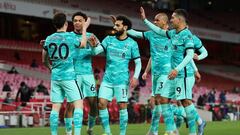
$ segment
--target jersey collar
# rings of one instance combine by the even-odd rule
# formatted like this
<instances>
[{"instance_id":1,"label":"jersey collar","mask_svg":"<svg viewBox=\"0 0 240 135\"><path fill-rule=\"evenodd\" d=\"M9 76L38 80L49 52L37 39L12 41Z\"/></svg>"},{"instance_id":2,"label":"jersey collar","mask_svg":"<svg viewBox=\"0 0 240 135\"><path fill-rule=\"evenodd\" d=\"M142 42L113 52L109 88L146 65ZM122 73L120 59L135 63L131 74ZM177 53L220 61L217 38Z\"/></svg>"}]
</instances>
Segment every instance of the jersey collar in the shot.
<instances>
[{"instance_id":1,"label":"jersey collar","mask_svg":"<svg viewBox=\"0 0 240 135\"><path fill-rule=\"evenodd\" d=\"M115 35L116 39L120 40L118 41L123 41L128 39L128 35L125 39L120 39L116 36Z\"/></svg>"}]
</instances>

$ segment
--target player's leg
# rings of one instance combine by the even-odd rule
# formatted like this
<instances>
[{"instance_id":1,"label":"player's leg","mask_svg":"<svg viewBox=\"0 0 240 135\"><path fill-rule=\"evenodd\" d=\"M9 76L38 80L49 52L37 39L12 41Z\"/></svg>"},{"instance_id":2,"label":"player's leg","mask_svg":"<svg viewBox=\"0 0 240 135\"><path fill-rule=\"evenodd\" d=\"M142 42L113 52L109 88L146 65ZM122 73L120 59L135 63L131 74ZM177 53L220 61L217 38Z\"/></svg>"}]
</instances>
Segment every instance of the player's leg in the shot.
<instances>
[{"instance_id":1,"label":"player's leg","mask_svg":"<svg viewBox=\"0 0 240 135\"><path fill-rule=\"evenodd\" d=\"M197 112L196 109L191 100L192 100L192 88L194 84L195 80L195 78L193 77L188 77L184 78L178 78L174 79L178 82L176 82L176 86L177 86L175 90L176 90L176 96L177 100L180 100L185 109L187 121L189 130L189 134L192 135L196 135L196 127L195 120L197 116Z\"/></svg>"},{"instance_id":2,"label":"player's leg","mask_svg":"<svg viewBox=\"0 0 240 135\"><path fill-rule=\"evenodd\" d=\"M97 101L97 93L95 85L95 80L93 75L82 75L83 79L82 83L83 87L82 86L83 90L83 91L85 98L88 102L89 108L90 106L90 111L88 115L88 123L87 134L89 135L93 135L93 128L95 124L96 120L97 112L98 114Z\"/></svg>"},{"instance_id":3,"label":"player's leg","mask_svg":"<svg viewBox=\"0 0 240 135\"><path fill-rule=\"evenodd\" d=\"M61 107L61 103L63 102L65 93L61 89L60 84L59 86L59 82L55 81L51 81L51 94L50 99L52 103L53 103L52 108L50 115L50 125L51 135L57 135L58 129L58 123L59 115L59 111Z\"/></svg>"},{"instance_id":4,"label":"player's leg","mask_svg":"<svg viewBox=\"0 0 240 135\"><path fill-rule=\"evenodd\" d=\"M87 131L89 135L93 134L93 127L95 126L97 113L98 113L97 104L97 97L87 97L88 102L90 107L90 111L88 115L88 126Z\"/></svg>"},{"instance_id":5,"label":"player's leg","mask_svg":"<svg viewBox=\"0 0 240 135\"><path fill-rule=\"evenodd\" d=\"M59 115L59 111L61 107L61 103L56 103L56 102L52 104L52 109L50 115L50 123L51 135L57 135L58 129L58 123Z\"/></svg>"},{"instance_id":6,"label":"player's leg","mask_svg":"<svg viewBox=\"0 0 240 135\"><path fill-rule=\"evenodd\" d=\"M69 81L64 81L62 86L66 93L67 101L74 104L74 111L73 115L74 131L74 135L80 135L81 133L82 124L83 118L83 97L84 99L83 93L78 84L77 81L73 80Z\"/></svg>"},{"instance_id":7,"label":"player's leg","mask_svg":"<svg viewBox=\"0 0 240 135\"><path fill-rule=\"evenodd\" d=\"M177 103L178 104L178 108L177 111L178 109L176 116L176 124L177 128L180 128L181 124L185 121L186 121L186 114L184 108L179 100ZM196 118L195 122L196 121L198 125L198 135L203 135L204 129L206 125L206 122L203 120L202 119L199 115L197 112ZM187 125L187 122L186 123ZM188 128L188 125L187 126Z\"/></svg>"},{"instance_id":8,"label":"player's leg","mask_svg":"<svg viewBox=\"0 0 240 135\"><path fill-rule=\"evenodd\" d=\"M198 122L198 135L203 135L204 133L204 129L206 126L206 122L203 120L197 120L202 122ZM200 117L200 119L201 119L201 118ZM202 124L199 124L200 123Z\"/></svg>"},{"instance_id":9,"label":"player's leg","mask_svg":"<svg viewBox=\"0 0 240 135\"><path fill-rule=\"evenodd\" d=\"M73 117L74 105L75 104L71 103L68 102L66 106L64 117L65 126L66 134L68 135L72 135L72 127Z\"/></svg>"},{"instance_id":10,"label":"player's leg","mask_svg":"<svg viewBox=\"0 0 240 135\"><path fill-rule=\"evenodd\" d=\"M120 135L126 135L127 126L128 122L128 116L127 105L129 94L128 89L128 85L120 85L115 87L114 88L114 96L115 96L118 103L119 109L119 117L120 125L119 123L120 129Z\"/></svg>"},{"instance_id":11,"label":"player's leg","mask_svg":"<svg viewBox=\"0 0 240 135\"><path fill-rule=\"evenodd\" d=\"M161 94L160 99L161 107L165 125L166 129L166 133L169 134L173 134L176 129L176 124L175 126L173 111L171 106L170 105L170 99L176 98L175 97L175 92L173 88L173 81L168 79L167 76L164 75L163 77L162 75L160 80L162 80L158 83L159 87L158 85L160 91L159 93ZM161 85L162 84L164 85Z\"/></svg>"},{"instance_id":12,"label":"player's leg","mask_svg":"<svg viewBox=\"0 0 240 135\"><path fill-rule=\"evenodd\" d=\"M206 125L206 122L203 120L202 119L199 115L195 106L194 106L196 114L195 115L195 121L197 122L198 126L198 135L203 135L204 133L204 129ZM190 77L188 77L187 80L187 91L191 91L189 92L189 96L192 95L192 89L194 85L195 81L195 80Z\"/></svg>"},{"instance_id":13,"label":"player's leg","mask_svg":"<svg viewBox=\"0 0 240 135\"><path fill-rule=\"evenodd\" d=\"M186 118L186 114L184 108L181 103L181 101L177 101L177 108L175 109L177 109L175 113L176 117L176 127L179 129L184 121L184 118Z\"/></svg>"},{"instance_id":14,"label":"player's leg","mask_svg":"<svg viewBox=\"0 0 240 135\"><path fill-rule=\"evenodd\" d=\"M148 132L148 135L158 135L159 125L159 123L161 115L162 110L161 108L160 99L160 95L156 94L158 95L155 95L155 104L154 108L152 112L152 117L150 129L150 132Z\"/></svg>"},{"instance_id":15,"label":"player's leg","mask_svg":"<svg viewBox=\"0 0 240 135\"><path fill-rule=\"evenodd\" d=\"M196 119L197 112L194 105L193 104L191 100L185 99L180 101L182 102L182 103L185 109L187 121L190 135L196 135L196 130L195 117Z\"/></svg>"},{"instance_id":16,"label":"player's leg","mask_svg":"<svg viewBox=\"0 0 240 135\"><path fill-rule=\"evenodd\" d=\"M156 76L153 75L152 78L152 95L154 95L155 105L153 110L152 111L152 116L151 125L149 130L147 134L148 135L156 135L158 134L159 122L161 114L161 110L160 97L160 91L157 91L158 88L159 90L159 86L163 84L158 85L158 83L161 83L159 82L158 82L158 78L160 77Z\"/></svg>"},{"instance_id":17,"label":"player's leg","mask_svg":"<svg viewBox=\"0 0 240 135\"><path fill-rule=\"evenodd\" d=\"M109 135L111 135L110 125L109 120L109 113L107 107L108 101L111 101L113 96L113 87L110 85L104 82L102 82L101 86L100 86L98 99L99 101L98 105L99 111L99 117L104 130L104 134Z\"/></svg>"}]
</instances>

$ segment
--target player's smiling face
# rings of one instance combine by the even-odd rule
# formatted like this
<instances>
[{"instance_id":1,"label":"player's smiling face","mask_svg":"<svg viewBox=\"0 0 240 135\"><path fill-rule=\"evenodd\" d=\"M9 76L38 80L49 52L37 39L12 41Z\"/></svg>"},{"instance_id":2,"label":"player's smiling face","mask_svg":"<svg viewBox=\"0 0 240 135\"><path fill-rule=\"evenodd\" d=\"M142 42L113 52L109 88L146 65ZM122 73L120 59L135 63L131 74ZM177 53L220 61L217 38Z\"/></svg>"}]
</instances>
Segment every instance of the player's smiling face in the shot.
<instances>
[{"instance_id":1,"label":"player's smiling face","mask_svg":"<svg viewBox=\"0 0 240 135\"><path fill-rule=\"evenodd\" d=\"M82 30L82 26L85 21L85 19L81 16L75 16L73 20L74 31L81 31Z\"/></svg>"}]
</instances>

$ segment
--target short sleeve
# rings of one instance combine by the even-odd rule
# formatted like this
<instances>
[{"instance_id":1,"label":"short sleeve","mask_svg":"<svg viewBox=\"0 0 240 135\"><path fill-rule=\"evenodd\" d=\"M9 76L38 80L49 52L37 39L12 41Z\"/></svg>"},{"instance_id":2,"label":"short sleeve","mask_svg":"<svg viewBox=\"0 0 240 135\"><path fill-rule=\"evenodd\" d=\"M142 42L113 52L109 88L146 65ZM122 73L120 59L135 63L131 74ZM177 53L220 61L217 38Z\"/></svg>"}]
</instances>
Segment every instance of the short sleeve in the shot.
<instances>
[{"instance_id":1,"label":"short sleeve","mask_svg":"<svg viewBox=\"0 0 240 135\"><path fill-rule=\"evenodd\" d=\"M193 40L192 35L187 35L189 36L186 36L184 40L185 48L188 49L194 49L194 44Z\"/></svg>"},{"instance_id":2,"label":"short sleeve","mask_svg":"<svg viewBox=\"0 0 240 135\"><path fill-rule=\"evenodd\" d=\"M143 38L149 40L152 34L151 35L151 31L146 31L148 32L143 32Z\"/></svg>"},{"instance_id":3,"label":"short sleeve","mask_svg":"<svg viewBox=\"0 0 240 135\"><path fill-rule=\"evenodd\" d=\"M198 50L203 46L201 41L198 37L194 36L193 38L194 46L195 50Z\"/></svg>"}]
</instances>

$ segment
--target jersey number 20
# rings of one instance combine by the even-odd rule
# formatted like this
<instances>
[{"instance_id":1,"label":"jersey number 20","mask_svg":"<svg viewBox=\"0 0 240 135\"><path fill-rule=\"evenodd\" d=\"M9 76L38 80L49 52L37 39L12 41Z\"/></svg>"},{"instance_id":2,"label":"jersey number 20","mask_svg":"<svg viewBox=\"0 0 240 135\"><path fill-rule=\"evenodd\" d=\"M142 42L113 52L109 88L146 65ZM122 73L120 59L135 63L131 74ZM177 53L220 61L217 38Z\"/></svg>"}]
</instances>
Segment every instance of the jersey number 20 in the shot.
<instances>
[{"instance_id":1,"label":"jersey number 20","mask_svg":"<svg viewBox=\"0 0 240 135\"><path fill-rule=\"evenodd\" d=\"M68 48L67 44L63 43L58 46L57 44L53 43L52 42L49 46L49 48L53 48L54 49L52 53L50 58L53 59L59 59L59 58L64 60L65 59L68 57L69 53L69 46ZM63 49L65 49L65 54L63 57ZM55 54L58 53L58 55Z\"/></svg>"}]
</instances>

